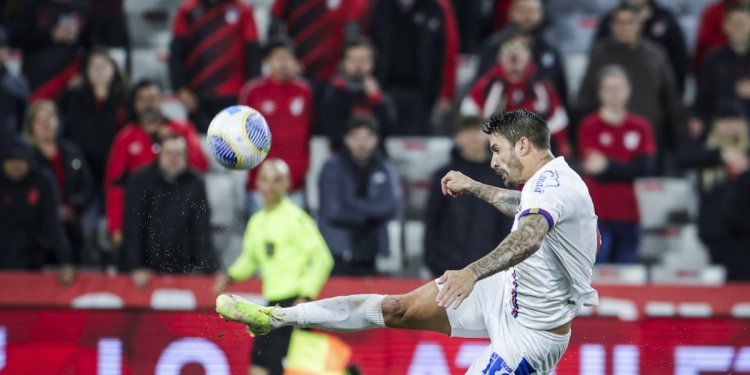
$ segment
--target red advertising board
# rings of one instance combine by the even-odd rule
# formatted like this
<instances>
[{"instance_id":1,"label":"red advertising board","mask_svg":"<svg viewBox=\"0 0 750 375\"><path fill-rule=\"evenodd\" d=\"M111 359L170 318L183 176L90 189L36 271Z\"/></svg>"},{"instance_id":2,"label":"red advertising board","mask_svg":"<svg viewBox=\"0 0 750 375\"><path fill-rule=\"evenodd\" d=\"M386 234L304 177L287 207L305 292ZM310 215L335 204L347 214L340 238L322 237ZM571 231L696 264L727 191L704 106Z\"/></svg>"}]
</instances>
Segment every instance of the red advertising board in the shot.
<instances>
[{"instance_id":1,"label":"red advertising board","mask_svg":"<svg viewBox=\"0 0 750 375\"><path fill-rule=\"evenodd\" d=\"M139 310L111 311L91 311L28 309L0 309L0 374L96 374L103 375L126 374L208 374L247 374L248 355L252 339L238 325L225 322L208 312L159 312ZM556 374L703 374L750 373L750 320L723 318L696 319L674 318L649 318L634 322L624 322L614 318L585 317L576 320L570 345L557 370ZM486 345L487 341L449 338L439 334L381 329L366 332L339 334L353 349L353 361L367 375L416 374L463 374L478 353Z\"/></svg>"},{"instance_id":2,"label":"red advertising board","mask_svg":"<svg viewBox=\"0 0 750 375\"><path fill-rule=\"evenodd\" d=\"M146 289L135 288L126 275L82 274L72 286L60 287L52 274L0 273L0 374L91 374L104 375L137 374L246 374L252 340L240 326L220 320L212 310L214 296L211 292L212 277L154 277ZM750 374L750 284L732 284L713 287L653 285L637 286L599 285L600 306L575 320L570 345L555 374L614 375L649 374ZM352 360L366 375L395 374L432 375L463 374L487 342L483 340L450 338L434 333L381 329L337 335L352 347ZM334 278L327 283L321 297L359 293L402 293L421 285L425 280L376 278ZM261 285L257 279L232 286L232 291L256 298Z\"/></svg>"}]
</instances>

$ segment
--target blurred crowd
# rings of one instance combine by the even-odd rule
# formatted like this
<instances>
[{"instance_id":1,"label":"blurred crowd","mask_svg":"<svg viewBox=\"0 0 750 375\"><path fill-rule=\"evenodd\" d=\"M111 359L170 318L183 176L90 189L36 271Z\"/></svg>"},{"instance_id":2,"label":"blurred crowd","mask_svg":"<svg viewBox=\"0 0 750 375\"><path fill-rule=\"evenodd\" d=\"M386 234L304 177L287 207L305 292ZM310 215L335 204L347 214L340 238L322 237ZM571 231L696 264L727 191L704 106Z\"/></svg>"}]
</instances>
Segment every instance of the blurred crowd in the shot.
<instances>
[{"instance_id":1,"label":"blurred crowd","mask_svg":"<svg viewBox=\"0 0 750 375\"><path fill-rule=\"evenodd\" d=\"M58 269L61 282L72 282L76 269L110 267L132 273L135 284L144 285L151 273L216 273L222 269L212 238L213 232L204 178L211 164L200 140L215 112L237 103L255 107L267 118L274 140L269 156L273 167L247 173L248 224L242 257L217 282L218 291L237 278L247 277L275 257L290 259L324 253L316 275L375 275L377 256L389 254L388 222L396 216L402 203L400 177L383 144L387 137L452 135L455 144L448 164L435 172L425 210L424 263L433 275L465 266L496 246L513 222L473 197L442 197L437 181L447 170L456 169L483 183L502 184L489 167L489 151L481 127L483 117L495 112L523 108L539 113L549 122L554 154L565 156L584 176L597 209L602 243L597 263L636 263L642 232L634 182L641 177L697 175L699 237L709 250L711 262L725 266L730 280L750 278L750 221L743 216L750 208L750 0L721 0L708 4L698 21L697 46L690 52L683 30L673 14L654 0L624 0L600 18L581 83L568 82L559 41L543 31L555 14L546 14L543 0L273 0L267 33L259 31L251 3L238 0L185 0L175 12L168 57L169 83L147 78L129 83L130 59L120 65L110 54L110 47L130 48L128 34L122 0L1 0L0 45L0 270ZM317 228L306 226L307 217L288 206L307 208L303 193L310 164L310 138L316 135L327 138L331 150L318 179ZM186 120L167 117L162 110L166 96L175 97L188 114ZM468 85L457 86L459 62L470 58L478 64ZM303 231L325 239L316 248L290 240ZM318 289L280 293L269 300L313 298ZM297 223L301 229L273 237L274 223ZM5 67L10 56L21 55L19 75ZM695 82L695 95L686 95L690 82Z\"/></svg>"}]
</instances>

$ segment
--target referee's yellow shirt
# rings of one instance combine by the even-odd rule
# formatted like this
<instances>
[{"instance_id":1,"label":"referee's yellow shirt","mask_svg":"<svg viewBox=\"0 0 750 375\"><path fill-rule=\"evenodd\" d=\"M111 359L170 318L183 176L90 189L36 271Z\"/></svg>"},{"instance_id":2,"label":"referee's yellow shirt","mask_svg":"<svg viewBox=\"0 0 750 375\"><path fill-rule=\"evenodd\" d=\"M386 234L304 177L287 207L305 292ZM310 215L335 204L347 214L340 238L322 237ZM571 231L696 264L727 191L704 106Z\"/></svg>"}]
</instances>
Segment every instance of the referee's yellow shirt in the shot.
<instances>
[{"instance_id":1,"label":"referee's yellow shirt","mask_svg":"<svg viewBox=\"0 0 750 375\"><path fill-rule=\"evenodd\" d=\"M285 198L277 207L270 211L263 209L254 214L248 222L244 236L242 254L227 270L228 275L235 281L245 280L259 270L262 278L262 295L269 301L277 301L297 296L315 298L325 283L333 266L333 260L330 251L315 222L307 213Z\"/></svg>"}]
</instances>

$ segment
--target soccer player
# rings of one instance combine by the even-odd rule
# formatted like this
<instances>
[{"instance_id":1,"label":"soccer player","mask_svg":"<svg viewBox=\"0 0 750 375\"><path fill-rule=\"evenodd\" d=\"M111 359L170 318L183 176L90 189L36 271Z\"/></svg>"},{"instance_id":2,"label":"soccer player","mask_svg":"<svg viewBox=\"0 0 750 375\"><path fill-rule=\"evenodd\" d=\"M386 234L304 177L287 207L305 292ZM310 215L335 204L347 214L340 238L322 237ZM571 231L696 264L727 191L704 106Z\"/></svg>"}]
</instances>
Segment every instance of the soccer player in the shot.
<instances>
[{"instance_id":1,"label":"soccer player","mask_svg":"<svg viewBox=\"0 0 750 375\"><path fill-rule=\"evenodd\" d=\"M482 128L489 136L492 155L491 166L510 188L524 184L522 191L502 189L479 183L456 171L447 172L441 182L443 193L450 196L469 194L483 199L505 214L515 217L513 230L497 247L484 257L460 270L445 272L440 278L404 295L388 296L372 294L337 297L298 305L291 308L270 308L257 305L233 295L225 294L217 297L217 312L226 319L246 324L250 332L259 336L282 326L315 327L341 331L350 331L382 327L428 330L456 336L490 338L491 344L469 368L468 374L513 373L517 374L548 373L553 370L568 345L572 321L583 306L598 304L598 294L590 285L593 265L599 241L593 204L583 181L562 158L554 158L550 151L549 129L541 117L523 109L491 115Z\"/></svg>"}]
</instances>

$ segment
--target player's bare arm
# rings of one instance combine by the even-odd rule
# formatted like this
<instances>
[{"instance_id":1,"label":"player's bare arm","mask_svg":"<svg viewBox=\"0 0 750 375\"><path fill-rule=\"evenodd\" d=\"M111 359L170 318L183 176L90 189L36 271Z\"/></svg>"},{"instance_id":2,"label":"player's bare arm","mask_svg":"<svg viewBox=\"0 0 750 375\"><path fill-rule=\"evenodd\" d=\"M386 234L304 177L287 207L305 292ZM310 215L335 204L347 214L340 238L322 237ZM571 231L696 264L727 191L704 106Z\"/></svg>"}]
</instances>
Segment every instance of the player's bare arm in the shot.
<instances>
[{"instance_id":1,"label":"player's bare arm","mask_svg":"<svg viewBox=\"0 0 750 375\"><path fill-rule=\"evenodd\" d=\"M492 205L502 213L509 217L513 217L520 202L521 192L519 191L500 188L478 182L457 171L450 171L441 179L441 187L444 195L448 195L454 197L467 193L477 197Z\"/></svg>"},{"instance_id":2,"label":"player's bare arm","mask_svg":"<svg viewBox=\"0 0 750 375\"><path fill-rule=\"evenodd\" d=\"M543 216L538 214L530 214L520 219L518 229L510 233L493 251L461 270L453 271L447 271L438 281L443 286L436 298L439 306L457 308L461 303L471 292L475 283L480 280L518 264L533 254L540 248L542 241L549 230L549 224Z\"/></svg>"}]
</instances>

